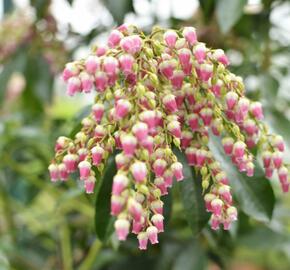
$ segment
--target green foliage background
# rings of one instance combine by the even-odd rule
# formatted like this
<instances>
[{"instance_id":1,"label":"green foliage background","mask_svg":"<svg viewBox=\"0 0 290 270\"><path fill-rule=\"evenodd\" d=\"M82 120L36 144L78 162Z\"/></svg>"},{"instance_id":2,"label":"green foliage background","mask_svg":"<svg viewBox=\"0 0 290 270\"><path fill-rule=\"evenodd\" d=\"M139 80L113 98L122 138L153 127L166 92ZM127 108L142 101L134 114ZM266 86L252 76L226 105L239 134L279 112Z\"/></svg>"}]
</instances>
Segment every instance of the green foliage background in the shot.
<instances>
[{"instance_id":1,"label":"green foliage background","mask_svg":"<svg viewBox=\"0 0 290 270\"><path fill-rule=\"evenodd\" d=\"M64 92L64 85L57 83L58 72L51 72L51 67L43 56L44 46L40 42L42 33L37 30L37 24L46 20L51 16L49 8L50 1L31 0L37 16L33 38L21 43L13 53L1 60L0 69L0 250L0 269L28 270L41 269L89 270L158 269L186 270L219 269L290 269L290 195L282 196L276 180L270 182L264 178L258 168L254 178L249 178L237 172L220 153L220 145L218 141L211 144L211 148L231 177L235 200L239 210L239 219L230 232L219 231L214 232L206 225L208 217L203 210L199 181L189 168L185 167L186 181L174 186L171 195L165 199L166 221L166 231L162 234L159 245L150 247L146 253L137 249L136 239L131 238L121 245L111 233L112 223L109 213L110 182L114 168L113 159L109 162L104 177L99 180L96 193L92 196L85 195L74 179L64 184L51 184L48 177L47 167L53 154L54 140L61 135L68 135L78 127L78 121L87 113L87 108L82 109L77 97L70 101L58 92ZM152 12L153 24L161 23L176 28L190 24L197 28L200 40L215 48L220 47L242 57L243 61L230 67L232 71L248 79L255 79L256 84L246 93L251 99L263 101L266 117L270 129L283 135L289 151L290 141L290 101L282 90L282 80L289 75L289 65L290 47L269 33L278 30L271 20L272 13L278 8L289 10L283 16L289 16L290 0L264 0L259 3L264 7L256 12L249 12L246 0L200 0L198 9L187 22L173 17L160 22L156 14ZM101 0L111 14L115 24L121 24L127 13L133 12L137 1L127 0ZM113 27L99 24L87 34L82 36L69 30L66 37L76 39L75 47L62 51L63 60L69 60L78 46L88 46L96 35ZM8 82L16 70L26 78L25 90L10 101ZM7 16L14 10L13 1L4 0L4 11ZM50 46L58 48L59 41L54 34ZM5 40L5 36L0 36L0 46ZM182 153L178 153L180 160L184 160Z\"/></svg>"}]
</instances>

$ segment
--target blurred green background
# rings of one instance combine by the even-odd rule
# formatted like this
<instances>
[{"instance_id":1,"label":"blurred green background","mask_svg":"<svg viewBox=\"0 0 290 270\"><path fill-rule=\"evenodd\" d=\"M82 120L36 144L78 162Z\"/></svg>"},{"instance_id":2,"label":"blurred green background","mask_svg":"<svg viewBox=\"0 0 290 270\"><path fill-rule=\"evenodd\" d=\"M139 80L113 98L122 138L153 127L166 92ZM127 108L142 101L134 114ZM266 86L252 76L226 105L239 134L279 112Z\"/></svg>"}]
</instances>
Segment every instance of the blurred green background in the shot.
<instances>
[{"instance_id":1,"label":"blurred green background","mask_svg":"<svg viewBox=\"0 0 290 270\"><path fill-rule=\"evenodd\" d=\"M137 249L136 239L131 238L125 243L119 244L114 236L102 243L98 238L95 231L95 195L87 196L73 179L65 184L51 184L47 172L47 167L53 155L54 140L61 135L68 135L77 124L85 106L93 103L93 96L68 98L64 93L65 86L59 76L66 61L86 56L91 46L97 42L103 43L109 30L123 21L136 24L146 32L154 25L177 28L187 25L196 27L199 39L212 47L225 49L231 61L231 71L243 77L249 98L262 101L265 109L266 120L271 130L284 136L288 151L290 143L290 1L282 0L95 0L16 0L1 0L0 4L2 17L0 28L0 269L28 270L73 269L86 270L161 269L183 270L222 269L245 270L290 270L290 196L282 195L275 178L271 183L276 198L248 190L238 195L239 220L230 232L213 232L207 226L197 235L193 234L185 219L191 219L184 213L178 188L174 187L172 193L166 203L167 220L166 231L162 234L159 245L150 247L146 253Z\"/></svg>"}]
</instances>

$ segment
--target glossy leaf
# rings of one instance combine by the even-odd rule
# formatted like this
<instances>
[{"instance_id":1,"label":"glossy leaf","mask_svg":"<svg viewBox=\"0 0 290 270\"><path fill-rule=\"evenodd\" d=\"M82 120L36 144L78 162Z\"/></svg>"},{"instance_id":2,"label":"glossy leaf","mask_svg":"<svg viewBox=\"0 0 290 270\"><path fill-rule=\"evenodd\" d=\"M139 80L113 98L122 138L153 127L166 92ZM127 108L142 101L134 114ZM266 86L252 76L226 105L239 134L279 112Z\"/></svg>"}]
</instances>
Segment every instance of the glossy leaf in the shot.
<instances>
[{"instance_id":1,"label":"glossy leaf","mask_svg":"<svg viewBox=\"0 0 290 270\"><path fill-rule=\"evenodd\" d=\"M227 172L230 182L231 187L233 188L234 194L239 203L240 206L244 212L253 218L260 221L269 221L272 216L275 203L275 199L272 187L269 181L265 178L264 173L258 163L255 163L255 175L252 177L248 177L243 173L238 172L236 168L231 162L229 158L224 155L222 147L221 141L217 139L212 137L209 146L214 155L217 160L221 162L223 169Z\"/></svg>"},{"instance_id":2,"label":"glossy leaf","mask_svg":"<svg viewBox=\"0 0 290 270\"><path fill-rule=\"evenodd\" d=\"M206 211L204 201L202 194L201 177L197 175L192 167L188 166L185 155L177 149L175 147L174 152L178 159L183 165L184 180L182 182L178 183L180 192L180 196L185 210L187 220L194 235L198 234L203 228L207 223L209 219L209 215Z\"/></svg>"},{"instance_id":3,"label":"glossy leaf","mask_svg":"<svg viewBox=\"0 0 290 270\"><path fill-rule=\"evenodd\" d=\"M95 223L96 233L100 240L105 241L111 234L113 230L113 218L110 213L110 205L111 193L113 178L116 173L115 154L113 154L108 158L103 175L98 179L99 183L99 189L96 194L95 213Z\"/></svg>"},{"instance_id":4,"label":"glossy leaf","mask_svg":"<svg viewBox=\"0 0 290 270\"><path fill-rule=\"evenodd\" d=\"M243 13L243 8L247 1L245 0L229 0L231 1L225 0L218 0L217 2L217 6L216 10L217 14L217 20L221 30L223 33L227 33L237 22L239 20Z\"/></svg>"}]
</instances>

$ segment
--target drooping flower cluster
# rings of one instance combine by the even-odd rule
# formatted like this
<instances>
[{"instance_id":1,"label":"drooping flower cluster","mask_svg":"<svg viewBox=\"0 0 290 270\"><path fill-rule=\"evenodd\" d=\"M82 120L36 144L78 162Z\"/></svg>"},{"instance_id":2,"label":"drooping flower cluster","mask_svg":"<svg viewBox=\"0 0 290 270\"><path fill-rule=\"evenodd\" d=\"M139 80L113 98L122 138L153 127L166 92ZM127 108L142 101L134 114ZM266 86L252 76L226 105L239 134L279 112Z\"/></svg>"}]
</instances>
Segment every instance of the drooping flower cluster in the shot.
<instances>
[{"instance_id":1,"label":"drooping flower cluster","mask_svg":"<svg viewBox=\"0 0 290 270\"><path fill-rule=\"evenodd\" d=\"M67 64L62 75L67 84L67 93L71 96L80 92L89 93L96 90L95 102L90 115L82 120L82 129L72 138L60 137L55 145L56 156L49 168L52 181L67 180L69 174L79 169L80 177L87 193L92 193L96 179L94 168L102 172L108 157L116 148L121 150L115 157L118 172L113 179L111 203L111 215L116 216L115 229L119 240L125 240L130 231L137 235L140 249L146 249L149 240L152 244L158 243L158 233L163 232L163 204L161 197L167 194L174 181L183 181L183 166L172 151L173 145L183 151L190 166L194 167L201 175L206 209L212 213L210 222L213 229L218 229L221 224L226 231L232 222L237 219L237 211L233 203L228 177L218 161L214 157L208 145L211 133L221 138L225 154L231 157L233 163L238 169L252 177L254 173L254 157L250 151L251 147L257 147L263 157L266 174L269 178L276 169L284 192L288 191L289 185L288 170L282 159L284 144L281 136L269 135L265 126L262 122L263 112L260 102L252 102L245 97L242 79L229 72L226 68L229 62L223 50L208 49L205 44L197 41L196 33L194 27L185 27L179 31L156 29L147 37L134 26L123 25L110 33L107 47L99 46L85 59Z\"/></svg>"}]
</instances>

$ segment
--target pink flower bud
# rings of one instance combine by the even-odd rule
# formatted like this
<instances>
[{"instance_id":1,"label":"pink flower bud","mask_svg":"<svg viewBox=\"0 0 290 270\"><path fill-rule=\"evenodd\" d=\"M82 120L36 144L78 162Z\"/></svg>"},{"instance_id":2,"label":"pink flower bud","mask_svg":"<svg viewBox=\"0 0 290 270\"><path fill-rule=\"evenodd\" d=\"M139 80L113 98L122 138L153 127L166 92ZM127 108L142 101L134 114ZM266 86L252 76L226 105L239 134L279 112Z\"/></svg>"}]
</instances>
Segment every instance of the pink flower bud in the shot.
<instances>
[{"instance_id":1,"label":"pink flower bud","mask_svg":"<svg viewBox=\"0 0 290 270\"><path fill-rule=\"evenodd\" d=\"M166 188L168 187L172 187L173 179L173 175L172 171L168 169L168 170L165 171L163 175L164 181Z\"/></svg>"},{"instance_id":2,"label":"pink flower bud","mask_svg":"<svg viewBox=\"0 0 290 270\"><path fill-rule=\"evenodd\" d=\"M117 236L120 241L125 241L129 233L130 224L128 220L124 219L117 219L115 222L114 226L116 231Z\"/></svg>"},{"instance_id":3,"label":"pink flower bud","mask_svg":"<svg viewBox=\"0 0 290 270\"><path fill-rule=\"evenodd\" d=\"M125 203L125 199L123 197L115 195L112 195L111 198L111 214L114 216L116 216L120 214L123 208Z\"/></svg>"},{"instance_id":4,"label":"pink flower bud","mask_svg":"<svg viewBox=\"0 0 290 270\"><path fill-rule=\"evenodd\" d=\"M82 180L86 180L90 175L91 169L91 165L88 161L84 160L85 161L81 161L78 166L79 167L80 175L80 179Z\"/></svg>"},{"instance_id":5,"label":"pink flower bud","mask_svg":"<svg viewBox=\"0 0 290 270\"><path fill-rule=\"evenodd\" d=\"M100 45L96 48L96 54L99 58L100 57L106 54L108 48L106 46Z\"/></svg>"},{"instance_id":6,"label":"pink flower bud","mask_svg":"<svg viewBox=\"0 0 290 270\"><path fill-rule=\"evenodd\" d=\"M223 205L224 205L223 201L217 198L216 198L211 201L211 205L212 211L214 215L219 217L220 215L221 217L222 209Z\"/></svg>"},{"instance_id":7,"label":"pink flower bud","mask_svg":"<svg viewBox=\"0 0 290 270\"><path fill-rule=\"evenodd\" d=\"M148 236L147 232L140 232L137 237L139 242L139 249L142 250L146 250L147 248L148 240Z\"/></svg>"},{"instance_id":8,"label":"pink flower bud","mask_svg":"<svg viewBox=\"0 0 290 270\"><path fill-rule=\"evenodd\" d=\"M119 64L117 59L111 56L109 56L105 58L103 62L103 67L104 71L108 74L107 75L111 76L116 74L118 70L118 66Z\"/></svg>"},{"instance_id":9,"label":"pink flower bud","mask_svg":"<svg viewBox=\"0 0 290 270\"><path fill-rule=\"evenodd\" d=\"M242 158L245 152L246 145L245 143L241 141L238 141L234 143L233 150L233 154L235 157L236 158Z\"/></svg>"},{"instance_id":10,"label":"pink flower bud","mask_svg":"<svg viewBox=\"0 0 290 270\"><path fill-rule=\"evenodd\" d=\"M248 99L243 97L239 99L238 104L238 108L239 112L242 112L240 113L244 116L247 115L247 114L249 110L250 103Z\"/></svg>"},{"instance_id":11,"label":"pink flower bud","mask_svg":"<svg viewBox=\"0 0 290 270\"><path fill-rule=\"evenodd\" d=\"M134 135L135 135L138 140L138 141L142 141L147 138L148 134L148 128L147 124L142 122L139 122L133 125L135 126L132 127L132 131Z\"/></svg>"},{"instance_id":12,"label":"pink flower bud","mask_svg":"<svg viewBox=\"0 0 290 270\"><path fill-rule=\"evenodd\" d=\"M154 144L154 140L152 136L147 136L146 139L142 140L141 142L141 146L148 150L149 154L152 154L153 152Z\"/></svg>"},{"instance_id":13,"label":"pink flower bud","mask_svg":"<svg viewBox=\"0 0 290 270\"><path fill-rule=\"evenodd\" d=\"M162 101L165 107L168 112L173 113L177 111L177 106L175 98L175 96L171 94L168 94L163 97Z\"/></svg>"},{"instance_id":14,"label":"pink flower bud","mask_svg":"<svg viewBox=\"0 0 290 270\"><path fill-rule=\"evenodd\" d=\"M67 181L68 179L68 172L66 168L65 164L62 163L58 165L59 175L59 177L61 181Z\"/></svg>"},{"instance_id":15,"label":"pink flower bud","mask_svg":"<svg viewBox=\"0 0 290 270\"><path fill-rule=\"evenodd\" d=\"M173 75L173 73L176 67L176 63L175 60L168 60L161 62L159 65L160 72L168 79L171 79Z\"/></svg>"},{"instance_id":16,"label":"pink flower bud","mask_svg":"<svg viewBox=\"0 0 290 270\"><path fill-rule=\"evenodd\" d=\"M120 45L123 51L124 51L130 54L134 54L139 51L140 51L141 47L142 41L135 36L128 36L126 37L125 37L121 40Z\"/></svg>"},{"instance_id":17,"label":"pink flower bud","mask_svg":"<svg viewBox=\"0 0 290 270\"><path fill-rule=\"evenodd\" d=\"M154 226L149 226L146 231L149 239L152 245L153 244L157 244L158 242L158 229Z\"/></svg>"},{"instance_id":18,"label":"pink flower bud","mask_svg":"<svg viewBox=\"0 0 290 270\"><path fill-rule=\"evenodd\" d=\"M245 119L243 126L247 134L250 135L250 136L255 134L256 132L257 134L258 128L259 127L257 127L255 122L251 119L247 119L246 121Z\"/></svg>"},{"instance_id":19,"label":"pink flower bud","mask_svg":"<svg viewBox=\"0 0 290 270\"><path fill-rule=\"evenodd\" d=\"M152 216L151 219L152 222L156 228L157 228L158 232L159 233L164 231L164 226L163 224L164 216L160 214L156 214Z\"/></svg>"},{"instance_id":20,"label":"pink flower bud","mask_svg":"<svg viewBox=\"0 0 290 270\"><path fill-rule=\"evenodd\" d=\"M200 115L204 123L204 125L209 126L210 126L212 120L212 116L213 114L212 109L208 108L204 108L200 111Z\"/></svg>"},{"instance_id":21,"label":"pink flower bud","mask_svg":"<svg viewBox=\"0 0 290 270\"><path fill-rule=\"evenodd\" d=\"M171 30L169 30L165 32L163 36L165 41L165 42L170 49L174 48L177 40L178 36L175 31Z\"/></svg>"},{"instance_id":22,"label":"pink flower bud","mask_svg":"<svg viewBox=\"0 0 290 270\"><path fill-rule=\"evenodd\" d=\"M128 164L129 160L129 158L122 153L120 153L116 155L115 159L117 167L118 170L122 168Z\"/></svg>"},{"instance_id":23,"label":"pink flower bud","mask_svg":"<svg viewBox=\"0 0 290 270\"><path fill-rule=\"evenodd\" d=\"M181 138L181 130L180 123L177 121L171 121L167 126L168 131L175 137L177 138Z\"/></svg>"},{"instance_id":24,"label":"pink flower bud","mask_svg":"<svg viewBox=\"0 0 290 270\"><path fill-rule=\"evenodd\" d=\"M94 192L95 182L96 180L94 176L89 176L84 182L85 190L87 194L93 194Z\"/></svg>"},{"instance_id":25,"label":"pink flower bud","mask_svg":"<svg viewBox=\"0 0 290 270\"><path fill-rule=\"evenodd\" d=\"M276 148L281 152L283 152L285 149L285 144L283 139L282 136L278 135L275 135L271 141L271 142L275 148Z\"/></svg>"},{"instance_id":26,"label":"pink flower bud","mask_svg":"<svg viewBox=\"0 0 290 270\"><path fill-rule=\"evenodd\" d=\"M108 78L105 72L99 71L97 71L95 75L95 82L96 90L99 92L104 92L108 85Z\"/></svg>"},{"instance_id":27,"label":"pink flower bud","mask_svg":"<svg viewBox=\"0 0 290 270\"><path fill-rule=\"evenodd\" d=\"M227 57L222 49L218 49L214 50L212 54L212 58L225 66L228 66L229 65L229 61Z\"/></svg>"},{"instance_id":28,"label":"pink flower bud","mask_svg":"<svg viewBox=\"0 0 290 270\"><path fill-rule=\"evenodd\" d=\"M139 234L143 228L144 226L144 218L140 218L142 219L137 222L134 218L133 220L132 229L132 233L137 234Z\"/></svg>"},{"instance_id":29,"label":"pink flower bud","mask_svg":"<svg viewBox=\"0 0 290 270\"><path fill-rule=\"evenodd\" d=\"M103 156L105 152L105 150L103 148L99 146L96 146L91 149L91 150L93 165L98 166L102 161Z\"/></svg>"},{"instance_id":30,"label":"pink flower bud","mask_svg":"<svg viewBox=\"0 0 290 270\"><path fill-rule=\"evenodd\" d=\"M66 65L62 75L64 81L66 81L72 77L77 76L79 73L79 69L75 63L70 63L66 64Z\"/></svg>"},{"instance_id":31,"label":"pink flower bud","mask_svg":"<svg viewBox=\"0 0 290 270\"><path fill-rule=\"evenodd\" d=\"M231 91L227 93L225 97L226 103L228 109L231 110L234 108L237 103L238 99L238 95L235 92Z\"/></svg>"},{"instance_id":32,"label":"pink flower bud","mask_svg":"<svg viewBox=\"0 0 290 270\"><path fill-rule=\"evenodd\" d=\"M288 193L289 191L290 183L289 182L287 183L282 183L282 184L281 187L282 185L282 190L284 193Z\"/></svg>"},{"instance_id":33,"label":"pink flower bud","mask_svg":"<svg viewBox=\"0 0 290 270\"><path fill-rule=\"evenodd\" d=\"M79 161L81 161L85 160L88 154L88 149L84 148L80 148L77 152L77 153L79 157Z\"/></svg>"},{"instance_id":34,"label":"pink flower bud","mask_svg":"<svg viewBox=\"0 0 290 270\"><path fill-rule=\"evenodd\" d=\"M58 180L59 176L59 169L57 164L50 164L48 168L50 174L50 178L52 182L56 182Z\"/></svg>"},{"instance_id":35,"label":"pink flower bud","mask_svg":"<svg viewBox=\"0 0 290 270\"><path fill-rule=\"evenodd\" d=\"M226 203L231 204L232 202L232 196L230 192L230 187L227 185L223 185L219 187L218 192L221 197Z\"/></svg>"},{"instance_id":36,"label":"pink flower bud","mask_svg":"<svg viewBox=\"0 0 290 270\"><path fill-rule=\"evenodd\" d=\"M189 114L187 119L188 123L191 128L193 132L199 129L199 123L198 119L199 119L198 115L194 113L190 114Z\"/></svg>"},{"instance_id":37,"label":"pink flower bud","mask_svg":"<svg viewBox=\"0 0 290 270\"><path fill-rule=\"evenodd\" d=\"M230 221L234 221L237 220L237 209L233 206L231 206L227 208L226 213L227 217Z\"/></svg>"},{"instance_id":38,"label":"pink flower bud","mask_svg":"<svg viewBox=\"0 0 290 270\"><path fill-rule=\"evenodd\" d=\"M288 181L288 171L287 167L283 166L282 166L278 169L278 173L279 179L281 184L287 183Z\"/></svg>"},{"instance_id":39,"label":"pink flower bud","mask_svg":"<svg viewBox=\"0 0 290 270\"><path fill-rule=\"evenodd\" d=\"M86 93L90 93L94 87L94 77L85 72L81 72L79 76L79 77L81 81L81 86L82 90Z\"/></svg>"},{"instance_id":40,"label":"pink flower bud","mask_svg":"<svg viewBox=\"0 0 290 270\"><path fill-rule=\"evenodd\" d=\"M156 159L154 163L153 164L153 169L156 176L159 177L163 176L164 173L167 165L167 162L163 159Z\"/></svg>"},{"instance_id":41,"label":"pink flower bud","mask_svg":"<svg viewBox=\"0 0 290 270\"><path fill-rule=\"evenodd\" d=\"M216 84L213 85L211 89L215 96L219 98L221 97L221 89L223 85L223 81L219 79L218 79L216 83Z\"/></svg>"},{"instance_id":42,"label":"pink flower bud","mask_svg":"<svg viewBox=\"0 0 290 270\"><path fill-rule=\"evenodd\" d=\"M67 146L69 139L63 136L59 136L61 137L58 137L57 142L56 140L55 149L54 147L55 152L62 150Z\"/></svg>"},{"instance_id":43,"label":"pink flower bud","mask_svg":"<svg viewBox=\"0 0 290 270\"><path fill-rule=\"evenodd\" d=\"M133 176L137 183L142 183L145 179L147 175L147 167L145 163L143 162L137 161L132 164L130 170L131 168L131 174L132 172Z\"/></svg>"},{"instance_id":44,"label":"pink flower bud","mask_svg":"<svg viewBox=\"0 0 290 270\"><path fill-rule=\"evenodd\" d=\"M196 149L192 147L190 147L186 149L185 152L185 153L187 160L189 166L194 166L196 163Z\"/></svg>"},{"instance_id":45,"label":"pink flower bud","mask_svg":"<svg viewBox=\"0 0 290 270\"><path fill-rule=\"evenodd\" d=\"M92 108L93 115L97 123L100 123L104 114L105 107L104 106L102 103L97 103L93 105Z\"/></svg>"},{"instance_id":46,"label":"pink flower bud","mask_svg":"<svg viewBox=\"0 0 290 270\"><path fill-rule=\"evenodd\" d=\"M207 151L202 149L200 149L196 151L196 164L198 167L202 167L205 163L207 156Z\"/></svg>"},{"instance_id":47,"label":"pink flower bud","mask_svg":"<svg viewBox=\"0 0 290 270\"><path fill-rule=\"evenodd\" d=\"M118 46L121 40L124 36L123 35L120 31L116 30L113 30L110 34L108 38L108 45L110 48L114 48L114 47Z\"/></svg>"},{"instance_id":48,"label":"pink flower bud","mask_svg":"<svg viewBox=\"0 0 290 270\"><path fill-rule=\"evenodd\" d=\"M265 151L262 153L262 157L264 168L269 168L271 164L272 158L272 153L269 151Z\"/></svg>"},{"instance_id":49,"label":"pink flower bud","mask_svg":"<svg viewBox=\"0 0 290 270\"><path fill-rule=\"evenodd\" d=\"M87 59L85 63L85 67L86 71L90 74L95 74L98 69L99 71L100 65L100 61L99 57L94 55L90 55Z\"/></svg>"},{"instance_id":50,"label":"pink flower bud","mask_svg":"<svg viewBox=\"0 0 290 270\"><path fill-rule=\"evenodd\" d=\"M189 65L191 58L192 55L190 50L187 48L183 48L179 50L178 50L177 54L178 54L179 61L182 66L186 66Z\"/></svg>"},{"instance_id":51,"label":"pink flower bud","mask_svg":"<svg viewBox=\"0 0 290 270\"><path fill-rule=\"evenodd\" d=\"M132 108L132 104L127 100L125 99L121 99L116 102L115 111L115 115L117 120L121 120L122 119L131 111Z\"/></svg>"},{"instance_id":52,"label":"pink flower bud","mask_svg":"<svg viewBox=\"0 0 290 270\"><path fill-rule=\"evenodd\" d=\"M68 172L69 173L70 173L74 172L77 168L77 162L78 158L77 155L73 154L69 154L65 155L63 159L63 163L64 163Z\"/></svg>"},{"instance_id":53,"label":"pink flower bud","mask_svg":"<svg viewBox=\"0 0 290 270\"><path fill-rule=\"evenodd\" d=\"M223 171L222 171L216 174L216 181L225 185L228 185L229 183L229 179L228 181L227 174Z\"/></svg>"},{"instance_id":54,"label":"pink flower bud","mask_svg":"<svg viewBox=\"0 0 290 270\"><path fill-rule=\"evenodd\" d=\"M134 200L135 199L130 198L128 201L128 210L131 215L135 221L139 222L141 221L142 213L143 209L141 204Z\"/></svg>"},{"instance_id":55,"label":"pink flower bud","mask_svg":"<svg viewBox=\"0 0 290 270\"><path fill-rule=\"evenodd\" d=\"M101 139L106 135L106 131L104 127L101 125L96 125L95 129L94 130L94 136L97 138Z\"/></svg>"},{"instance_id":56,"label":"pink flower bud","mask_svg":"<svg viewBox=\"0 0 290 270\"><path fill-rule=\"evenodd\" d=\"M137 145L137 138L132 135L129 134L121 136L122 150L123 148L124 153L126 156L130 156L134 155L135 150Z\"/></svg>"},{"instance_id":57,"label":"pink flower bud","mask_svg":"<svg viewBox=\"0 0 290 270\"><path fill-rule=\"evenodd\" d=\"M133 35L131 36L133 43L133 52L134 54L140 52L140 51L142 47L142 40L139 35Z\"/></svg>"},{"instance_id":58,"label":"pink flower bud","mask_svg":"<svg viewBox=\"0 0 290 270\"><path fill-rule=\"evenodd\" d=\"M219 229L220 221L219 217L218 217L214 215L212 215L210 221L212 231L213 230L217 230Z\"/></svg>"},{"instance_id":59,"label":"pink flower bud","mask_svg":"<svg viewBox=\"0 0 290 270\"><path fill-rule=\"evenodd\" d=\"M184 179L183 172L183 167L182 163L178 162L176 162L171 165L171 169L177 181L180 181Z\"/></svg>"},{"instance_id":60,"label":"pink flower bud","mask_svg":"<svg viewBox=\"0 0 290 270\"><path fill-rule=\"evenodd\" d=\"M197 38L196 31L194 27L184 27L183 31L182 33L186 40L189 44L190 45L192 46L193 45L197 42Z\"/></svg>"},{"instance_id":61,"label":"pink flower bud","mask_svg":"<svg viewBox=\"0 0 290 270\"><path fill-rule=\"evenodd\" d=\"M154 128L156 125L156 112L151 110L148 110L144 111L139 115L140 119L148 125L149 129Z\"/></svg>"},{"instance_id":62,"label":"pink flower bud","mask_svg":"<svg viewBox=\"0 0 290 270\"><path fill-rule=\"evenodd\" d=\"M265 170L265 175L268 179L272 177L273 175L273 170L274 172L273 168L269 167L266 167Z\"/></svg>"},{"instance_id":63,"label":"pink flower bud","mask_svg":"<svg viewBox=\"0 0 290 270\"><path fill-rule=\"evenodd\" d=\"M161 191L161 195L167 195L168 193L166 184L163 177L158 177L154 179L154 183L159 190Z\"/></svg>"},{"instance_id":64,"label":"pink flower bud","mask_svg":"<svg viewBox=\"0 0 290 270\"><path fill-rule=\"evenodd\" d=\"M128 186L129 182L130 181L128 177L122 174L118 174L113 177L112 193L114 195L120 195L123 191Z\"/></svg>"},{"instance_id":65,"label":"pink flower bud","mask_svg":"<svg viewBox=\"0 0 290 270\"><path fill-rule=\"evenodd\" d=\"M252 102L250 106L250 111L255 118L259 120L262 120L264 117L263 113L262 104L259 102Z\"/></svg>"},{"instance_id":66,"label":"pink flower bud","mask_svg":"<svg viewBox=\"0 0 290 270\"><path fill-rule=\"evenodd\" d=\"M246 172L247 176L252 177L254 174L254 164L251 162L247 162L246 165Z\"/></svg>"},{"instance_id":67,"label":"pink flower bud","mask_svg":"<svg viewBox=\"0 0 290 270\"><path fill-rule=\"evenodd\" d=\"M120 67L124 74L127 75L133 72L134 57L132 55L128 54L124 54L119 57Z\"/></svg>"},{"instance_id":68,"label":"pink flower bud","mask_svg":"<svg viewBox=\"0 0 290 270\"><path fill-rule=\"evenodd\" d=\"M195 58L199 64L203 63L205 61L206 57L206 47L204 43L197 43L193 48L193 53Z\"/></svg>"},{"instance_id":69,"label":"pink flower bud","mask_svg":"<svg viewBox=\"0 0 290 270\"><path fill-rule=\"evenodd\" d=\"M196 69L198 77L203 81L206 82L212 77L213 73L213 65L211 64L201 64L199 68Z\"/></svg>"},{"instance_id":70,"label":"pink flower bud","mask_svg":"<svg viewBox=\"0 0 290 270\"><path fill-rule=\"evenodd\" d=\"M185 130L186 131L182 131L181 138L181 148L184 149L185 149L190 146L191 142L193 138L193 136L192 132Z\"/></svg>"},{"instance_id":71,"label":"pink flower bud","mask_svg":"<svg viewBox=\"0 0 290 270\"><path fill-rule=\"evenodd\" d=\"M81 87L81 82L79 78L77 77L72 77L68 79L67 86L67 93L69 96L73 96L76 92L80 91Z\"/></svg>"},{"instance_id":72,"label":"pink flower bud","mask_svg":"<svg viewBox=\"0 0 290 270\"><path fill-rule=\"evenodd\" d=\"M163 205L164 203L160 200L155 200L150 203L150 207L152 210L152 211L162 215L163 213Z\"/></svg>"},{"instance_id":73,"label":"pink flower bud","mask_svg":"<svg viewBox=\"0 0 290 270\"><path fill-rule=\"evenodd\" d=\"M204 197L205 203L205 204L207 212L212 212L212 208L211 203L216 197L217 196L211 193L207 193L207 195L206 193Z\"/></svg>"},{"instance_id":74,"label":"pink flower bud","mask_svg":"<svg viewBox=\"0 0 290 270\"><path fill-rule=\"evenodd\" d=\"M281 152L277 151L275 151L272 155L273 165L274 163L275 168L277 168L277 169L281 167L283 163L282 154Z\"/></svg>"},{"instance_id":75,"label":"pink flower bud","mask_svg":"<svg viewBox=\"0 0 290 270\"><path fill-rule=\"evenodd\" d=\"M171 80L171 83L174 89L181 89L183 82L185 76L183 71L181 70L174 70L173 74L170 80Z\"/></svg>"}]
</instances>

